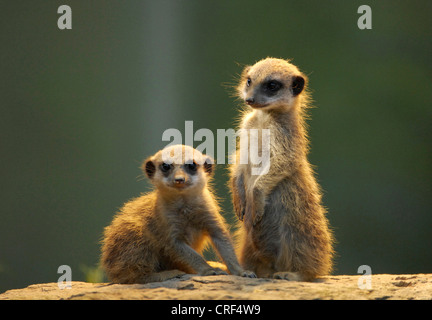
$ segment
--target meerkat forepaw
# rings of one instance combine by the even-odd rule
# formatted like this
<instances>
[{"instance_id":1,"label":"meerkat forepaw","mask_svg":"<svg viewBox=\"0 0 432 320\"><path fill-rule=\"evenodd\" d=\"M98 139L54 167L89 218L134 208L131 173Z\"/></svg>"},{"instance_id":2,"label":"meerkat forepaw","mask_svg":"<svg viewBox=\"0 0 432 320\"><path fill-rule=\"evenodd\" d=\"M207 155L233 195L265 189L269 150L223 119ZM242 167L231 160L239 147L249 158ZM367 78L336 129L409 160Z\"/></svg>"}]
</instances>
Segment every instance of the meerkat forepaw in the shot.
<instances>
[{"instance_id":1,"label":"meerkat forepaw","mask_svg":"<svg viewBox=\"0 0 432 320\"><path fill-rule=\"evenodd\" d=\"M235 212L239 220L242 221L244 220L245 213L245 209L243 207L241 208L237 208L239 207L235 208Z\"/></svg>"},{"instance_id":2,"label":"meerkat forepaw","mask_svg":"<svg viewBox=\"0 0 432 320\"><path fill-rule=\"evenodd\" d=\"M242 221L244 220L245 213L245 209L243 208L242 208L239 215L239 220Z\"/></svg>"},{"instance_id":3,"label":"meerkat forepaw","mask_svg":"<svg viewBox=\"0 0 432 320\"><path fill-rule=\"evenodd\" d=\"M214 271L215 271L215 275L227 275L229 274L225 271L221 269L217 268L215 268Z\"/></svg>"},{"instance_id":4,"label":"meerkat forepaw","mask_svg":"<svg viewBox=\"0 0 432 320\"><path fill-rule=\"evenodd\" d=\"M245 213L245 207L241 205L236 202L234 204L234 210L237 216L240 221L243 221Z\"/></svg>"},{"instance_id":5,"label":"meerkat forepaw","mask_svg":"<svg viewBox=\"0 0 432 320\"><path fill-rule=\"evenodd\" d=\"M202 272L199 274L203 276L220 275L228 275L228 273L221 269L217 268L210 268L212 269L208 269L203 272Z\"/></svg>"},{"instance_id":6,"label":"meerkat forepaw","mask_svg":"<svg viewBox=\"0 0 432 320\"><path fill-rule=\"evenodd\" d=\"M254 227L262 218L264 214L265 202L265 197L260 190L256 189L254 189L251 197L249 197L249 201L247 201L245 211L246 216L247 216L249 220L250 218Z\"/></svg>"},{"instance_id":7,"label":"meerkat forepaw","mask_svg":"<svg viewBox=\"0 0 432 320\"><path fill-rule=\"evenodd\" d=\"M241 275L242 277L253 278L257 278L256 274L255 273L251 271L246 270L244 271L243 271Z\"/></svg>"},{"instance_id":8,"label":"meerkat forepaw","mask_svg":"<svg viewBox=\"0 0 432 320\"><path fill-rule=\"evenodd\" d=\"M261 220L264 214L264 205L260 202L256 200L255 199L254 204L250 212L250 217L252 218L252 222L253 226L256 226Z\"/></svg>"}]
</instances>

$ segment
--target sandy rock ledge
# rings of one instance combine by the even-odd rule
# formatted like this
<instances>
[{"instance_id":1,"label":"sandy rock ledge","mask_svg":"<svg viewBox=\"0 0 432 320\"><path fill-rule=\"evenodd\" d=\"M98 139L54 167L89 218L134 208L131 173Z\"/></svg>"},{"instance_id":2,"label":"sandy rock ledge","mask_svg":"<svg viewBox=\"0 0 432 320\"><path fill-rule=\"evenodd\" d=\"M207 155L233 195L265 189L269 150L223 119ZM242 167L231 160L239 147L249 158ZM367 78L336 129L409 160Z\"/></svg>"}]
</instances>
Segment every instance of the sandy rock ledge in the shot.
<instances>
[{"instance_id":1,"label":"sandy rock ledge","mask_svg":"<svg viewBox=\"0 0 432 320\"><path fill-rule=\"evenodd\" d=\"M72 282L72 288L60 290L57 283L34 284L22 289L13 289L0 294L0 300L118 300L122 299L131 300L141 299L148 300L221 300L279 300L283 299L292 300L302 299L307 300L319 299L326 300L432 300L432 274L412 274L398 275L384 274L372 275L371 289L360 289L358 284L361 279L359 275L352 276L348 275L328 276L311 283L305 282L289 282L284 280L268 279L251 279L234 276L200 276L187 274L181 277L162 282L142 285L121 285L105 283L98 283Z\"/></svg>"}]
</instances>

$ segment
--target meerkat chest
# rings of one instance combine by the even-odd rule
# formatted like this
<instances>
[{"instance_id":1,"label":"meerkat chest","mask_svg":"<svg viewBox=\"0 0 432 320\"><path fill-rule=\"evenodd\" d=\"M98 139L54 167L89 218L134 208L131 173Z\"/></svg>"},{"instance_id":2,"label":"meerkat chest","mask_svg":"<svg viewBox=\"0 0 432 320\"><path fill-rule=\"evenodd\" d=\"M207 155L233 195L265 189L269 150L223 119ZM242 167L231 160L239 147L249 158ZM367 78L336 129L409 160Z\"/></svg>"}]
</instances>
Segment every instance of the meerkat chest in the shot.
<instances>
[{"instance_id":1,"label":"meerkat chest","mask_svg":"<svg viewBox=\"0 0 432 320\"><path fill-rule=\"evenodd\" d=\"M198 203L180 203L168 209L169 213L168 218L169 223L177 230L177 232L182 234L183 236L192 235L198 232L204 228L204 223L203 215L204 217L205 208L202 204Z\"/></svg>"},{"instance_id":2,"label":"meerkat chest","mask_svg":"<svg viewBox=\"0 0 432 320\"><path fill-rule=\"evenodd\" d=\"M177 213L177 230L178 238L180 238L193 248L198 251L202 250L203 244L207 237L206 218L205 220L206 212L202 206L198 205L196 206L185 206L179 209Z\"/></svg>"},{"instance_id":3,"label":"meerkat chest","mask_svg":"<svg viewBox=\"0 0 432 320\"><path fill-rule=\"evenodd\" d=\"M242 122L241 127L243 129L259 129L257 130L265 129L269 129L272 125L271 117L268 115L262 112L254 110L248 114L245 115Z\"/></svg>"},{"instance_id":4,"label":"meerkat chest","mask_svg":"<svg viewBox=\"0 0 432 320\"><path fill-rule=\"evenodd\" d=\"M274 139L273 134L275 129L270 117L262 112L254 111L247 115L246 115L242 123L240 134L239 153L239 158L237 159L239 168L244 174L246 186L252 186L257 177L263 174L266 174L271 164L272 153L275 153L272 147L274 144Z\"/></svg>"}]
</instances>

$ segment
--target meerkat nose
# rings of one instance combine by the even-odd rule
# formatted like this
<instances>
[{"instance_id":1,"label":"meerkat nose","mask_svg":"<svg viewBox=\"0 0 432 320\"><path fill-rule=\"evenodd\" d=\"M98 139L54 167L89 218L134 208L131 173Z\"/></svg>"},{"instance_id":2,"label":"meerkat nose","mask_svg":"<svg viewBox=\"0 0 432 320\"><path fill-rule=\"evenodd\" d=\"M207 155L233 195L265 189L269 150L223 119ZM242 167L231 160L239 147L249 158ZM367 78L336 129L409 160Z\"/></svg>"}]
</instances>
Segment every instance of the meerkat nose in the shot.
<instances>
[{"instance_id":1,"label":"meerkat nose","mask_svg":"<svg viewBox=\"0 0 432 320\"><path fill-rule=\"evenodd\" d=\"M253 97L249 98L248 98L245 100L248 105L250 105L254 103L255 101Z\"/></svg>"},{"instance_id":2,"label":"meerkat nose","mask_svg":"<svg viewBox=\"0 0 432 320\"><path fill-rule=\"evenodd\" d=\"M176 177L174 180L175 183L178 184L183 184L185 182L185 178L183 177Z\"/></svg>"}]
</instances>

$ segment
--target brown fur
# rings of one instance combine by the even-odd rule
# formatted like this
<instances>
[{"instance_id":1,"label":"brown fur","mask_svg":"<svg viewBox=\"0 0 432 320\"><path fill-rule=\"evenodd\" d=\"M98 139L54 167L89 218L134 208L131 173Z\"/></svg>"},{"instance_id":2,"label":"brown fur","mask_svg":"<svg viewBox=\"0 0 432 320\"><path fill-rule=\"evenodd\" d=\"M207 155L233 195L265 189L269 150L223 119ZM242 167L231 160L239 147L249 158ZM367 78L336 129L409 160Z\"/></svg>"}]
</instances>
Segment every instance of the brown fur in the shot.
<instances>
[{"instance_id":1,"label":"brown fur","mask_svg":"<svg viewBox=\"0 0 432 320\"><path fill-rule=\"evenodd\" d=\"M219 206L208 184L213 171L213 160L190 147L178 145L170 147L170 156L180 149L179 155L175 158L170 170L164 173L161 168L163 161L162 150L144 162L143 169L156 188L153 192L145 194L126 203L109 226L105 228L102 250L101 263L111 281L115 283L142 283L161 281L187 273L198 273L203 275L226 274L223 270L210 266L200 254L206 245L207 241L211 240L231 274L253 277L253 273L244 271L240 266L234 252L228 230L219 211ZM187 158L185 150L190 151L197 168L195 172L190 171L185 164Z\"/></svg>"},{"instance_id":2,"label":"brown fur","mask_svg":"<svg viewBox=\"0 0 432 320\"><path fill-rule=\"evenodd\" d=\"M253 106L242 114L241 129L270 129L271 134L270 153L270 169L266 175L251 175L251 164L238 164L240 150L237 150L237 164L232 165L230 183L235 211L240 220L244 220L240 227L238 247L240 261L243 267L253 271L260 277L272 277L293 280L310 281L317 277L330 273L332 266L332 236L321 200L322 195L310 164L307 159L308 143L305 125L305 110L308 106L309 96L302 84L306 87L307 79L294 65L283 59L266 58L258 62L253 66L245 68L241 76L238 92L239 96ZM273 98L263 94L263 84L272 79L277 79L283 86ZM245 85L249 78L249 86Z\"/></svg>"}]
</instances>

